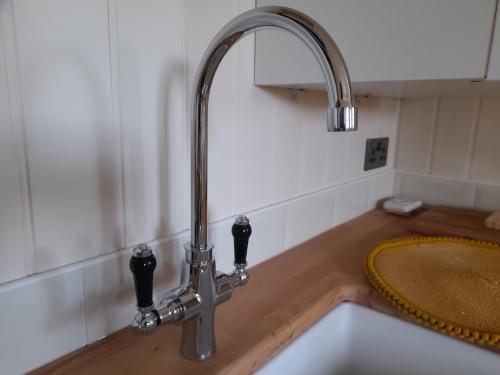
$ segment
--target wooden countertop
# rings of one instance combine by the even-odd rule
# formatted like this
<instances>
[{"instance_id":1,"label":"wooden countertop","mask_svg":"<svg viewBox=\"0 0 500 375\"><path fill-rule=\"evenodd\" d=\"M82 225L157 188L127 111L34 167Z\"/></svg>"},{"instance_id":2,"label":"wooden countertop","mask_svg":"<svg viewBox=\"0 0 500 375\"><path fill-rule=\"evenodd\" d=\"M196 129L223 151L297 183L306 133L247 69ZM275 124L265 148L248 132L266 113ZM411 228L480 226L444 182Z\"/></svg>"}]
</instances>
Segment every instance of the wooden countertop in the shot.
<instances>
[{"instance_id":1,"label":"wooden countertop","mask_svg":"<svg viewBox=\"0 0 500 375\"><path fill-rule=\"evenodd\" d=\"M371 248L381 241L410 234L406 227L407 219L384 213L380 210L374 210L327 232L250 269L251 278L247 285L236 290L231 299L217 308L215 323L217 353L209 361L200 363L187 361L179 354L181 326L175 325L160 327L151 335L143 336L138 334L131 328L124 329L102 340L36 370L35 374L188 374L244 374L254 372L291 341L303 332L334 307L344 301L350 301L394 314L394 309L382 299L368 283L363 274L364 257Z\"/></svg>"}]
</instances>

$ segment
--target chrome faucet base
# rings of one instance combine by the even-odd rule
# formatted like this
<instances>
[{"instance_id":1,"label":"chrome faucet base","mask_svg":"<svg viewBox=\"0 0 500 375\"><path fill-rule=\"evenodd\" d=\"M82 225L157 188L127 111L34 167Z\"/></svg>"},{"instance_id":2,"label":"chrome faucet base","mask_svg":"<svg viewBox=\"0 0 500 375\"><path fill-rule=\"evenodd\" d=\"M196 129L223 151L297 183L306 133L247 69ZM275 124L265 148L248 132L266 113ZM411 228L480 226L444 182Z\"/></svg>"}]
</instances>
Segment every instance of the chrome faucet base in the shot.
<instances>
[{"instance_id":1,"label":"chrome faucet base","mask_svg":"<svg viewBox=\"0 0 500 375\"><path fill-rule=\"evenodd\" d=\"M159 305L138 309L134 325L140 333L147 334L151 333L160 325L172 322L183 322L183 330L180 352L183 356L191 360L202 361L210 358L215 351L214 315L216 306L228 300L231 296L234 289L248 282L249 275L246 269L246 264L238 264L230 274L215 274L215 261L212 256L212 246L208 247L203 253L192 249L191 243L185 244L186 254L184 270L189 270L189 276L181 287L165 295Z\"/></svg>"}]
</instances>

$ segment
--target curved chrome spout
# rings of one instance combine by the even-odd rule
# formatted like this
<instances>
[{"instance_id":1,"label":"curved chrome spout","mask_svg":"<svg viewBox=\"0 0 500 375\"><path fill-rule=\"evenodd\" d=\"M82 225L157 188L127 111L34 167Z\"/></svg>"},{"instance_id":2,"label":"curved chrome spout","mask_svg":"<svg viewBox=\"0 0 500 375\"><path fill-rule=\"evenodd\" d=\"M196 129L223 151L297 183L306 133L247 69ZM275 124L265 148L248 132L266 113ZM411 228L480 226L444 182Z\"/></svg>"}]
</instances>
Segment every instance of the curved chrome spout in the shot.
<instances>
[{"instance_id":1,"label":"curved chrome spout","mask_svg":"<svg viewBox=\"0 0 500 375\"><path fill-rule=\"evenodd\" d=\"M323 71L328 91L329 103L327 115L327 131L348 131L357 129L357 112L352 95L349 74L345 63L340 51L335 43L323 28L311 18L297 11L282 7L269 6L254 9L246 12L237 17L224 26L214 38L203 56L196 74L193 95L193 114L191 128L192 189L191 202L191 247L192 251L205 251L209 249L207 242L207 176L208 104L211 85L217 69L221 61L230 48L241 38L249 33L264 29L275 29L288 31L304 42L314 54Z\"/></svg>"}]
</instances>

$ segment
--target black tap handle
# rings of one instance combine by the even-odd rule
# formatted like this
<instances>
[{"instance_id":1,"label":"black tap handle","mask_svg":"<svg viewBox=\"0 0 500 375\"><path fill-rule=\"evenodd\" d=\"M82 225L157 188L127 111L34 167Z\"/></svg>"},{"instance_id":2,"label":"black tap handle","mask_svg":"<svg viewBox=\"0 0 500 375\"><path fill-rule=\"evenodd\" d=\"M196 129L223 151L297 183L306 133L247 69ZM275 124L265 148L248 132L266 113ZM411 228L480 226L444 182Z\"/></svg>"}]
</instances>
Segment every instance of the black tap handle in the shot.
<instances>
[{"instance_id":1,"label":"black tap handle","mask_svg":"<svg viewBox=\"0 0 500 375\"><path fill-rule=\"evenodd\" d=\"M142 244L135 247L129 265L130 269L133 274L138 308L145 308L153 306L153 273L156 267L156 259L150 247L145 244Z\"/></svg>"},{"instance_id":2,"label":"black tap handle","mask_svg":"<svg viewBox=\"0 0 500 375\"><path fill-rule=\"evenodd\" d=\"M248 218L244 216L238 216L235 220L235 222L232 227L232 234L234 238L234 265L246 265L246 261L248 245L248 241L252 231Z\"/></svg>"}]
</instances>

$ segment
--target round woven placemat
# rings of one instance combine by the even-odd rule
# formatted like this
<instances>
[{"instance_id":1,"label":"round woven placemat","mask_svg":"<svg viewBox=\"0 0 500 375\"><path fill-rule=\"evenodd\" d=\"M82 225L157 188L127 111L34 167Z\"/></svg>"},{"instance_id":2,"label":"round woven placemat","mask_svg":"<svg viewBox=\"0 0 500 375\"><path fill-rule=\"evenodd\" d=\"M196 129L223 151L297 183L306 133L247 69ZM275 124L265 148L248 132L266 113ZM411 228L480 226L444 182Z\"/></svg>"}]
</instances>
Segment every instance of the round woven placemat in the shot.
<instances>
[{"instance_id":1,"label":"round woven placemat","mask_svg":"<svg viewBox=\"0 0 500 375\"><path fill-rule=\"evenodd\" d=\"M397 307L419 323L455 337L476 343L500 346L500 247L496 244L456 238L434 237L396 239L384 242L371 250L366 259L365 272L372 285Z\"/></svg>"}]
</instances>

